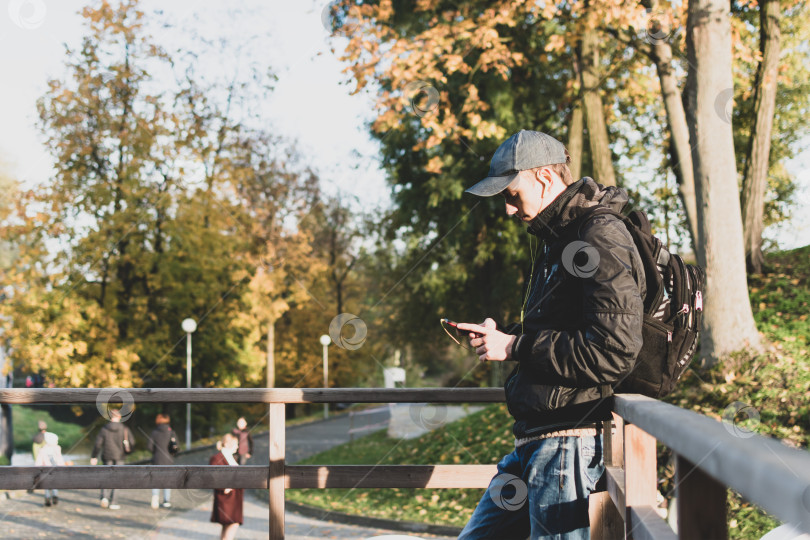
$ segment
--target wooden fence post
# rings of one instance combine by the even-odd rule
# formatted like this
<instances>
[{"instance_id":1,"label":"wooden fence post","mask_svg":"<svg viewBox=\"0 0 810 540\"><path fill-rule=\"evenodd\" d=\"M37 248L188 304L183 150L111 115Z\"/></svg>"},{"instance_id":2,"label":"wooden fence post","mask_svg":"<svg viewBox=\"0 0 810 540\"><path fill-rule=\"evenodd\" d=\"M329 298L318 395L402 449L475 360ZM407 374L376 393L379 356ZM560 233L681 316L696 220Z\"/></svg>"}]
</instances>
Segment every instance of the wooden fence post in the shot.
<instances>
[{"instance_id":1,"label":"wooden fence post","mask_svg":"<svg viewBox=\"0 0 810 540\"><path fill-rule=\"evenodd\" d=\"M676 461L675 465L676 479L677 512L678 534L680 538L728 539L727 522L727 488L683 457L676 454Z\"/></svg>"},{"instance_id":2,"label":"wooden fence post","mask_svg":"<svg viewBox=\"0 0 810 540\"><path fill-rule=\"evenodd\" d=\"M268 485L269 489L269 539L274 540L283 540L285 536L285 462L286 437L285 428L285 403L270 403L269 408L269 477Z\"/></svg>"},{"instance_id":3,"label":"wooden fence post","mask_svg":"<svg viewBox=\"0 0 810 540\"><path fill-rule=\"evenodd\" d=\"M610 439L610 447L606 447L606 465L609 459L609 465L622 468L624 465L624 419L613 411L613 421L614 427L609 437L607 437L608 433L607 431L605 437Z\"/></svg>"},{"instance_id":4,"label":"wooden fence post","mask_svg":"<svg viewBox=\"0 0 810 540\"><path fill-rule=\"evenodd\" d=\"M606 469L605 473L597 486L597 491L591 494L589 498L589 509L590 535L592 540L622 540L624 536L624 509L620 512L614 503L607 489L607 480L608 472L607 467L621 467L623 462L622 447L623 419L613 412L614 420L603 421L603 453Z\"/></svg>"},{"instance_id":5,"label":"wooden fence post","mask_svg":"<svg viewBox=\"0 0 810 540\"><path fill-rule=\"evenodd\" d=\"M634 525L631 516L630 507L656 506L657 482L657 468L656 439L636 426L626 423L624 429L624 459L625 481L625 499L626 503L625 516L625 536L631 539Z\"/></svg>"}]
</instances>

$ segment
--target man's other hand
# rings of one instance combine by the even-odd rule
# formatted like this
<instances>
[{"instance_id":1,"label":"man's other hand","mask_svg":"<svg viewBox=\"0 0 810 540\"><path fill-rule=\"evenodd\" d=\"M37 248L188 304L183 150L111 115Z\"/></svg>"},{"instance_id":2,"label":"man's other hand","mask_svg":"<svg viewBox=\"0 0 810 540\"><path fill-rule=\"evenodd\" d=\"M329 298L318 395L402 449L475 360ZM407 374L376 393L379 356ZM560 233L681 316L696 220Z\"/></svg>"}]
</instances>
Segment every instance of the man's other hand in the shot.
<instances>
[{"instance_id":1,"label":"man's other hand","mask_svg":"<svg viewBox=\"0 0 810 540\"><path fill-rule=\"evenodd\" d=\"M511 358L511 349L516 336L511 335L501 332L496 329L496 323L492 318L488 318L480 325L465 323L458 323L458 329L469 333L470 342L471 346L475 348L480 360L501 361L507 360Z\"/></svg>"},{"instance_id":2,"label":"man's other hand","mask_svg":"<svg viewBox=\"0 0 810 540\"><path fill-rule=\"evenodd\" d=\"M97 465L98 461L97 458L91 458L90 461L90 465Z\"/></svg>"}]
</instances>

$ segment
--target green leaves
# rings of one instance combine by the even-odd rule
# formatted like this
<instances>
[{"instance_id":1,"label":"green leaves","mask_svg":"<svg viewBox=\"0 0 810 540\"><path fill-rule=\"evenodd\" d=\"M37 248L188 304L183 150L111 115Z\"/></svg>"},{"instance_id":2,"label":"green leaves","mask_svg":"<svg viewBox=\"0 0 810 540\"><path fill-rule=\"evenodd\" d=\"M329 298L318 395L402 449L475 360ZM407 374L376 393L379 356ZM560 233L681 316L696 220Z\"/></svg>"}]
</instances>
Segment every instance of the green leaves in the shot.
<instances>
[{"instance_id":1,"label":"green leaves","mask_svg":"<svg viewBox=\"0 0 810 540\"><path fill-rule=\"evenodd\" d=\"M112 5L106 2L83 11L87 32L80 49L67 52L64 77L52 80L38 104L42 129L55 162L55 172L48 184L18 195L19 209L5 220L4 236L19 252L3 276L9 296L0 307L16 366L26 372L44 372L48 381L60 386L184 386L185 338L179 323L188 316L196 319L199 327L193 338L194 386L257 385L264 381L265 357L259 348L268 327L287 309L291 291L301 289L286 277L285 270L308 266L307 238L295 228L318 186L317 177L295 164L295 154L279 137L239 124L231 102L239 91L250 92L251 87L213 81L203 84L148 37L136 1ZM262 274L263 261L274 261L275 274ZM151 73L172 74L156 85Z\"/></svg>"}]
</instances>

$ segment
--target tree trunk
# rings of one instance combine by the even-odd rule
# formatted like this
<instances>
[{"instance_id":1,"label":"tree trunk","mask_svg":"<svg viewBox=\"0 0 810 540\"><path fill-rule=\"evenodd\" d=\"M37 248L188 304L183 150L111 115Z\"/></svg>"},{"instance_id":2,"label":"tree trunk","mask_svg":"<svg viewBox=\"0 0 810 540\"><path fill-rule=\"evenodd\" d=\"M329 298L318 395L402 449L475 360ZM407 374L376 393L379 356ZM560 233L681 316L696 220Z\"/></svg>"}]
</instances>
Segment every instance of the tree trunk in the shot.
<instances>
[{"instance_id":1,"label":"tree trunk","mask_svg":"<svg viewBox=\"0 0 810 540\"><path fill-rule=\"evenodd\" d=\"M771 136L775 106L777 87L777 72L779 60L781 35L779 26L780 8L777 0L762 0L760 4L760 50L762 54L762 60L758 67L755 86L754 107L755 120L750 139L744 174L741 201L743 212L744 244L748 270L753 273L762 273L764 258L762 252L762 237L764 213L764 198L767 187Z\"/></svg>"},{"instance_id":2,"label":"tree trunk","mask_svg":"<svg viewBox=\"0 0 810 540\"><path fill-rule=\"evenodd\" d=\"M598 36L594 24L590 24L584 33L579 51L580 75L586 121L592 158L594 179L601 184L608 186L616 185L616 181L613 166L602 102L599 92L599 85L601 81L599 74L599 51Z\"/></svg>"},{"instance_id":3,"label":"tree trunk","mask_svg":"<svg viewBox=\"0 0 810 540\"><path fill-rule=\"evenodd\" d=\"M582 168L583 126L583 113L581 97L579 94L574 100L569 125L567 149L571 158L570 170L574 181L578 180L581 176ZM574 72L579 76L578 60L574 59Z\"/></svg>"},{"instance_id":4,"label":"tree trunk","mask_svg":"<svg viewBox=\"0 0 810 540\"><path fill-rule=\"evenodd\" d=\"M652 59L656 66L659 79L671 137L671 154L670 161L679 186L679 194L687 219L693 247L697 245L697 211L695 197L695 183L688 128L681 94L678 87L678 83L673 72L671 44L667 40L657 39L651 44L650 53Z\"/></svg>"},{"instance_id":5,"label":"tree trunk","mask_svg":"<svg viewBox=\"0 0 810 540\"><path fill-rule=\"evenodd\" d=\"M275 373L274 350L274 335L275 337L274 328L275 320L271 320L268 322L267 341L267 351L266 355L267 359L267 369L266 388L275 388Z\"/></svg>"},{"instance_id":6,"label":"tree trunk","mask_svg":"<svg viewBox=\"0 0 810 540\"><path fill-rule=\"evenodd\" d=\"M760 341L751 310L746 278L741 211L739 202L732 127L717 99L733 88L729 3L723 0L689 0L686 42L689 67L686 84L686 109L692 147L698 219L698 240L696 254L699 263L706 268L705 302L700 353L708 365L716 363L721 357L748 346L760 350Z\"/></svg>"},{"instance_id":7,"label":"tree trunk","mask_svg":"<svg viewBox=\"0 0 810 540\"><path fill-rule=\"evenodd\" d=\"M567 148L571 157L570 171L575 182L581 177L582 169L583 129L583 111L581 102L577 101L572 112L569 133Z\"/></svg>"},{"instance_id":8,"label":"tree trunk","mask_svg":"<svg viewBox=\"0 0 810 540\"><path fill-rule=\"evenodd\" d=\"M14 449L13 422L11 405L3 403L0 407L0 456L6 457L10 464ZM4 374L0 379L0 388L12 388L12 377L5 375L12 373L12 363L6 354L4 343L0 345L0 374Z\"/></svg>"}]
</instances>

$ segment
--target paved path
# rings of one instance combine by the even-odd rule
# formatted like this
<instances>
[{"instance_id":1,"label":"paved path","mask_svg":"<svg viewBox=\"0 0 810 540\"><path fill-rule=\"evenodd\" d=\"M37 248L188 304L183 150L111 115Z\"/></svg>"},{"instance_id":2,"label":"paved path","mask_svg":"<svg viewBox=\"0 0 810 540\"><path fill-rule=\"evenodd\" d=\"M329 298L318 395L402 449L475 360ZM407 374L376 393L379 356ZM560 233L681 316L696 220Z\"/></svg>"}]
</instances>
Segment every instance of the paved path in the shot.
<instances>
[{"instance_id":1,"label":"paved path","mask_svg":"<svg viewBox=\"0 0 810 540\"><path fill-rule=\"evenodd\" d=\"M209 522L212 500L211 490L172 490L172 509L153 510L150 506L150 490L116 490L115 501L122 509L111 510L98 507L98 490L60 490L59 505L49 508L43 506L43 492L39 490L32 494L20 493L14 499L0 500L0 537L5 538L147 538L152 539L219 538L219 526ZM287 459L291 463L348 441L351 420L346 414L326 420L287 428ZM380 535L405 533L358 527L315 520L287 511L285 518L287 538L301 540L328 538L344 538L361 539ZM236 538L266 538L268 527L268 506L248 493L245 497L245 521ZM254 437L254 458L248 463L258 465L268 464L268 438L266 433ZM385 407L374 413L354 416L353 427L372 426L388 419L390 415ZM207 464L212 451L183 453L175 461L179 464ZM423 538L450 538L423 534L413 536Z\"/></svg>"},{"instance_id":2,"label":"paved path","mask_svg":"<svg viewBox=\"0 0 810 540\"><path fill-rule=\"evenodd\" d=\"M204 539L219 538L220 525L209 522L212 503L211 490L172 490L173 508L153 510L149 507L150 493L146 490L117 490L115 499L121 506L120 510L106 510L98 507L98 492L89 490L61 490L59 505L49 508L42 507L43 497L40 491L11 500L0 501L0 536L5 539L59 538L114 539L138 538L159 540ZM288 512L285 517L286 537L292 540L310 540L327 538L342 539L360 539L389 534L407 534L388 530L353 526L321 521ZM244 511L244 525L239 528L237 538L252 539L267 538L268 524L268 506L246 492ZM449 537L419 534L418 538L445 539Z\"/></svg>"}]
</instances>

